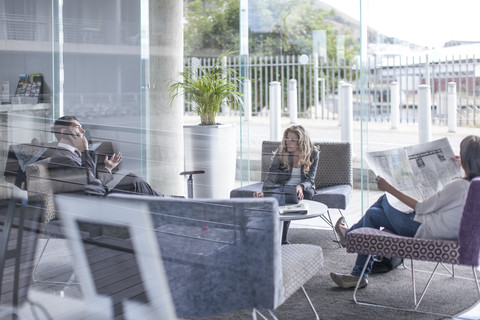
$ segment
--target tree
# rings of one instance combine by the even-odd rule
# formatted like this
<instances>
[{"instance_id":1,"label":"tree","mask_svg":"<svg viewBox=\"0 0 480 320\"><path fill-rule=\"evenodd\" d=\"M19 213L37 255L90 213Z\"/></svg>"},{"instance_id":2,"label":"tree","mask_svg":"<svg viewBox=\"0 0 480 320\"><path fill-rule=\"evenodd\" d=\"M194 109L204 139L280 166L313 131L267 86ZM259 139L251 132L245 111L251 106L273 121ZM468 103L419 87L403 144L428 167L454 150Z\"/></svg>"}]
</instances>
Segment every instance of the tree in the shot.
<instances>
[{"instance_id":1,"label":"tree","mask_svg":"<svg viewBox=\"0 0 480 320\"><path fill-rule=\"evenodd\" d=\"M184 10L185 22L184 34L185 52L185 56L219 56L224 52L230 50L238 50L239 34L239 0L195 0L187 3Z\"/></svg>"},{"instance_id":2,"label":"tree","mask_svg":"<svg viewBox=\"0 0 480 320\"><path fill-rule=\"evenodd\" d=\"M249 0L249 51L251 55L291 55L310 54L312 50L312 30L327 30L327 53L328 59L336 59L336 35L340 33L345 34L345 54L347 61L351 61L359 51L358 41L354 39L350 30L346 29L338 30L326 19L333 20L338 16L334 10L328 12L318 7L315 0ZM217 56L228 50L239 50L239 0L195 0L185 3L185 55L190 56Z\"/></svg>"}]
</instances>

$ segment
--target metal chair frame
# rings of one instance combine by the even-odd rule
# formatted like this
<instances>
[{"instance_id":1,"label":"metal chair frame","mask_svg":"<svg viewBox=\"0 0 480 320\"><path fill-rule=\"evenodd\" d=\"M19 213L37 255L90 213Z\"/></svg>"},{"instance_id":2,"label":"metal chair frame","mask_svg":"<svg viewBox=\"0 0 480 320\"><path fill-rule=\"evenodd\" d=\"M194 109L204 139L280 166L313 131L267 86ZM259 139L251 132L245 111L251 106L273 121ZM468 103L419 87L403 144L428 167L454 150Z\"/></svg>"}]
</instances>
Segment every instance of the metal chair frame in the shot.
<instances>
[{"instance_id":1,"label":"metal chair frame","mask_svg":"<svg viewBox=\"0 0 480 320\"><path fill-rule=\"evenodd\" d=\"M318 314L313 305L309 296L304 287L305 286L301 286L303 292L309 304L309 305L313 312L315 316L315 319L318 320L320 319ZM257 313L262 319L267 320L269 319L261 312L257 309L255 307L252 312L252 318L253 320L257 320ZM278 320L272 309L268 309L268 311L273 320Z\"/></svg>"},{"instance_id":2,"label":"metal chair frame","mask_svg":"<svg viewBox=\"0 0 480 320\"><path fill-rule=\"evenodd\" d=\"M388 305L384 304L376 303L365 301L361 301L357 299L357 293L361 283L364 274L370 259L372 255L369 255L363 268L363 269L353 293L353 299L356 304L363 305L393 309L398 310L417 312L439 316L445 316L450 317L455 316L446 314L421 310L418 309L434 277L440 264L444 264L441 262L437 262L425 286L419 299L417 299L416 287L415 278L414 259L411 259L411 268L412 284L413 296L414 308L405 308ZM472 266L473 276L479 296L480 299L480 286L476 272L475 267ZM469 279L462 277L456 277L458 278ZM452 277L454 277L454 272L452 272Z\"/></svg>"}]
</instances>

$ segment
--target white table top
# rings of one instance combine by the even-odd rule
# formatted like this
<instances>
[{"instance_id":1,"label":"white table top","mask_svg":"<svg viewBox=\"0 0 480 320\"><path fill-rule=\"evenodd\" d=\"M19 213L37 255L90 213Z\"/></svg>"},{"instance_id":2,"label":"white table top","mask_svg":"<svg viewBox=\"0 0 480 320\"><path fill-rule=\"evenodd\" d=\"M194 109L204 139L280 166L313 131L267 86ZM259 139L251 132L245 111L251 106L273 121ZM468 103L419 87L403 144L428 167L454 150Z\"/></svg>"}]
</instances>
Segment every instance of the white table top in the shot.
<instances>
[{"instance_id":1,"label":"white table top","mask_svg":"<svg viewBox=\"0 0 480 320\"><path fill-rule=\"evenodd\" d=\"M322 203L316 201L308 200L303 200L299 202L302 203L306 203L308 206L308 213L306 214L279 214L280 220L281 221L286 221L299 220L308 219L320 216L328 212L327 211L328 207ZM281 208L283 207L278 207Z\"/></svg>"}]
</instances>

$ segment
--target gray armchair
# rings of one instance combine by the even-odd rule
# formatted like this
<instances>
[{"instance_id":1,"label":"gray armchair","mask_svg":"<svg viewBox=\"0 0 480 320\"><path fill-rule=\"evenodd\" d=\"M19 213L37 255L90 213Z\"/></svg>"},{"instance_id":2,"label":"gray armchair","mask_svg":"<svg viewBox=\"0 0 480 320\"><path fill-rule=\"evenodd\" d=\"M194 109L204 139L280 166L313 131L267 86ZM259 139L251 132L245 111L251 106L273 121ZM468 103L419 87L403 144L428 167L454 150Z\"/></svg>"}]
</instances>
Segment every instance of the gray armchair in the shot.
<instances>
[{"instance_id":1,"label":"gray armchair","mask_svg":"<svg viewBox=\"0 0 480 320\"><path fill-rule=\"evenodd\" d=\"M77 272L83 289L87 286L94 295L111 299L115 317L125 312L125 301L133 301L148 308L161 309L159 302L152 298L150 290L156 291L156 283L146 283L156 268L135 267L135 262L158 254L155 250L161 251L161 256L173 302L178 316L184 318L202 318L242 310L254 310L252 314L259 314L262 309L274 310L300 288L307 294L303 288L304 283L317 273L323 265L323 255L321 247L304 244L280 245L279 217L277 203L272 199L197 200L117 195L92 201L92 198L64 196L55 197L67 227L73 227L72 220L115 226L120 217L130 217L134 219L144 219L145 215L151 219L152 228L143 228L142 233L153 235L157 243L145 243L143 252L136 250L132 232L126 237L105 237L93 239L84 248L87 260L75 254ZM89 262L87 275L83 268L78 259ZM142 258L137 255L148 255Z\"/></svg>"},{"instance_id":2,"label":"gray armchair","mask_svg":"<svg viewBox=\"0 0 480 320\"><path fill-rule=\"evenodd\" d=\"M353 182L351 145L347 142L315 142L314 144L319 147L320 151L316 177L315 178L315 193L313 200L325 204L329 209L326 216L321 216L324 221L334 230L334 225L330 215L330 209L337 209L343 217L342 210L346 209L351 197ZM280 145L280 141L263 141L262 146L261 171L261 181L265 180L267 174L272 160L273 154ZM230 193L230 198L247 197L252 197L254 192L262 191L263 181L234 189Z\"/></svg>"},{"instance_id":3,"label":"gray armchair","mask_svg":"<svg viewBox=\"0 0 480 320\"><path fill-rule=\"evenodd\" d=\"M53 266L49 265L42 268L41 263L44 255L52 238L64 238L64 233L59 218L60 218L54 202L54 194L78 192L83 189L83 185L77 182L82 180L80 178L66 175L57 176L48 169L50 158L46 158L30 164L25 168L26 180L26 186L29 202L35 201L41 204L42 209L41 220L43 222L40 229L45 242L37 259L33 269L33 281L41 283L62 284L75 284L73 269L68 267ZM97 235L101 232L101 228L84 228L82 233L85 238ZM70 257L65 257L65 261L69 261ZM83 176L86 184L86 175Z\"/></svg>"}]
</instances>

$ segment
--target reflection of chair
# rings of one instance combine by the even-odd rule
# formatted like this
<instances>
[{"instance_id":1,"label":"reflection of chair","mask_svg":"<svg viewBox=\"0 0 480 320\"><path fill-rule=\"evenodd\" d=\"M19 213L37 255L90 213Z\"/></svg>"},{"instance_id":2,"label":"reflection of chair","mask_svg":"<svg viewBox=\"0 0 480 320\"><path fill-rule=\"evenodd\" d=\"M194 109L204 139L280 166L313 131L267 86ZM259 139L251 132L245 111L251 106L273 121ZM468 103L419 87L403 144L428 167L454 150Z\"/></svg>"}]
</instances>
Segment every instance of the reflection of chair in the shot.
<instances>
[{"instance_id":1,"label":"reflection of chair","mask_svg":"<svg viewBox=\"0 0 480 320\"><path fill-rule=\"evenodd\" d=\"M147 212L153 222L153 230L146 228L143 232L153 231L158 242L177 315L183 318L198 318L218 315L239 310L254 309L254 315L259 313L258 309L274 310L318 272L323 263L322 249L317 246L297 244L282 247L279 241L280 237L278 207L274 199L240 199L201 201L188 199L114 195L94 202L89 198L58 196L58 204L64 218L66 214L82 217L108 211L115 218L100 222L107 225L116 226L116 216L143 217ZM149 286L155 287L155 282L149 283L145 279L151 276L151 270L142 269L141 265L136 269L129 236L107 237L93 239L84 245L97 292L111 296L115 305L123 305L122 301L133 299L155 309L157 302L149 296ZM78 270L81 283L85 279ZM152 246L147 252L152 253L156 247ZM116 306L115 317L120 315ZM71 220L84 218L66 218ZM139 270L143 270L139 278Z\"/></svg>"},{"instance_id":2,"label":"reflection of chair","mask_svg":"<svg viewBox=\"0 0 480 320\"><path fill-rule=\"evenodd\" d=\"M0 296L1 301L0 312L0 316L3 320L6 313L22 317L19 309L27 300L27 293L30 283L32 269L34 256L38 234L38 227L40 215L40 207L35 203L18 206L12 198L7 206L3 200L0 206Z\"/></svg>"},{"instance_id":3,"label":"reflection of chair","mask_svg":"<svg viewBox=\"0 0 480 320\"><path fill-rule=\"evenodd\" d=\"M338 209L340 216L350 200L352 189L352 166L351 162L352 156L350 143L346 142L316 142L315 145L318 146L320 151L316 177L315 178L315 193L313 200L323 203L330 209ZM280 141L263 141L262 145L261 174L261 181L265 180L272 160L273 154L280 145ZM253 192L257 192L262 190L263 182L259 182L232 190L230 194L230 198L245 197L252 197ZM334 226L328 209L327 216L321 215L322 219L334 230Z\"/></svg>"},{"instance_id":4,"label":"reflection of chair","mask_svg":"<svg viewBox=\"0 0 480 320\"><path fill-rule=\"evenodd\" d=\"M480 287L475 269L480 265L480 223L480 178L472 179L463 213L458 236L459 241L443 240L431 240L405 237L371 228L361 228L351 231L347 238L347 251L351 253L396 257L411 259L411 271L413 287L414 308L401 308L390 306L386 307L427 313L438 314L434 312L420 311L418 308L440 264L465 265L472 267L477 290L480 296ZM431 261L437 263L419 299L417 299L415 287L415 279L414 260ZM374 303L359 301L356 296L360 281L354 291L354 301L359 304L385 307L385 305Z\"/></svg>"},{"instance_id":5,"label":"reflection of chair","mask_svg":"<svg viewBox=\"0 0 480 320\"><path fill-rule=\"evenodd\" d=\"M114 202L75 200L59 196L57 200L62 215L62 219L73 254L75 271L79 277L84 301L95 309L100 310L113 310L111 299L98 293L87 256L84 250L81 233L78 223L97 223L117 227L125 227L128 231L131 241L135 258L138 263L139 270L146 295L151 303L143 304L129 299L122 302L126 319L176 319L175 311L171 297L160 254L160 250L155 236L147 203L140 204L124 202L121 206L113 205ZM79 206L81 210L71 210L71 206ZM120 279L124 282L129 279Z\"/></svg>"},{"instance_id":6,"label":"reflection of chair","mask_svg":"<svg viewBox=\"0 0 480 320\"><path fill-rule=\"evenodd\" d=\"M71 182L62 177L62 180L52 178L49 173L48 166L50 159L47 158L31 164L26 167L26 184L29 201L41 201L43 208L42 217L43 223L43 233L45 237L45 243L41 251L33 271L33 281L38 282L69 285L73 283L73 274L67 270L50 270L44 274L40 280L39 275L39 266L50 241L53 238L57 238L64 239L60 221L58 218L53 198L55 193L78 191L81 186L77 183ZM60 272L64 273L64 281L52 281L47 279L54 276L58 278Z\"/></svg>"}]
</instances>

